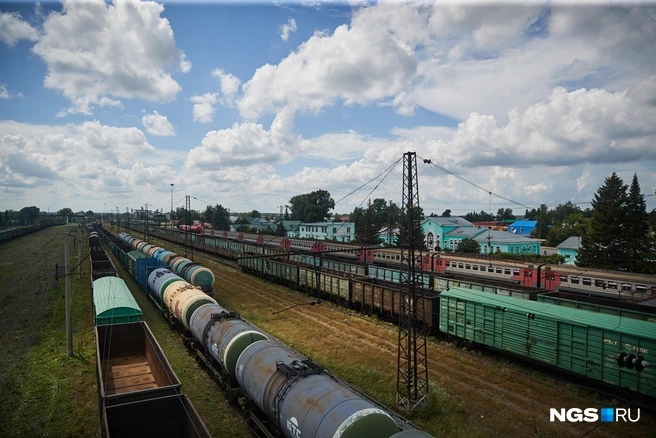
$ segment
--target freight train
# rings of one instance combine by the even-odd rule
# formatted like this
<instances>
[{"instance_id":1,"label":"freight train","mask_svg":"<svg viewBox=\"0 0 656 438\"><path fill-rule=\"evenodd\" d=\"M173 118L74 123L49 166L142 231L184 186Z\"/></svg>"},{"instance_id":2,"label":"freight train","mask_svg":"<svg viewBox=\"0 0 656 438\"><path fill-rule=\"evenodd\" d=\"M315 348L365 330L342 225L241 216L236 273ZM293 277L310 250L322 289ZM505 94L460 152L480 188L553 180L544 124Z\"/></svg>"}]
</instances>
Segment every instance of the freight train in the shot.
<instances>
[{"instance_id":1,"label":"freight train","mask_svg":"<svg viewBox=\"0 0 656 438\"><path fill-rule=\"evenodd\" d=\"M337 379L319 365L300 355L222 306L200 289L161 265L166 263L159 257L128 258L120 246L134 238L124 235L119 239L111 240L109 245L120 260L135 260L135 280L149 296L165 313L170 322L186 335L186 342L218 379L226 392L242 406L251 426L265 437L284 436L291 438L303 436L359 437L366 436L385 438L416 437L431 437L406 423L402 424L407 430L403 431L391 413Z\"/></svg>"},{"instance_id":2,"label":"freight train","mask_svg":"<svg viewBox=\"0 0 656 438\"><path fill-rule=\"evenodd\" d=\"M188 397L180 392L181 384L164 353L147 324L141 320L142 312L124 280L118 277L115 268L105 252L98 233L93 230L89 236L89 248L91 260L91 269L93 316L96 347L96 372L98 392L98 402L101 421L101 436L105 438L154 436L169 438L209 438L210 435Z\"/></svg>"},{"instance_id":3,"label":"freight train","mask_svg":"<svg viewBox=\"0 0 656 438\"><path fill-rule=\"evenodd\" d=\"M490 281L538 289L548 292L572 293L621 301L639 301L656 297L656 276L647 274L637 274L618 271L609 271L581 268L575 266L525 263L466 257L438 252L427 252L422 255L420 268L426 273L432 273L447 277L477 281ZM194 247L226 257L235 259L246 254L256 254L269 255L295 253L305 253L319 258L343 260L361 264L365 277L370 266L397 268L401 265L400 250L396 248L366 248L343 243L284 238L284 237L211 230L204 233L187 236L181 231L162 228L151 228L149 233L161 238L184 244L186 236Z\"/></svg>"},{"instance_id":4,"label":"freight train","mask_svg":"<svg viewBox=\"0 0 656 438\"><path fill-rule=\"evenodd\" d=\"M434 282L419 286L417 292L418 323L427 325L429 331L496 349L580 376L651 397L656 397L656 366L648 366L656 363L656 326L648 306L640 309L638 318L620 311L611 314L613 306L597 307L597 312L568 308L535 301L539 291L513 282L471 283L435 273ZM318 298L331 299L362 311L398 320L401 300L406 299L400 284L388 281L401 278L399 268L386 268L354 262L334 261L316 253L305 254L305 264L292 260L289 251L267 246L260 235L255 243L245 239L233 241L209 236L194 236L197 248L239 259L239 264L244 270L310 293ZM459 298L449 299L451 292L459 290L472 294L468 301ZM458 324L445 323L449 318L454 319ZM479 296L476 290L490 292ZM447 306L456 306L452 312ZM535 352L545 348L541 355Z\"/></svg>"},{"instance_id":5,"label":"freight train","mask_svg":"<svg viewBox=\"0 0 656 438\"><path fill-rule=\"evenodd\" d=\"M653 314L641 312L609 314L607 308L586 305L588 310L576 309L561 301L560 306L533 300L522 291L477 284L462 287L463 283L453 282L438 293L418 286L415 292L416 322L424 325L430 333L484 346L606 384L656 398L656 366L648 366L656 363L656 327ZM244 271L305 291L317 298L339 302L366 313L372 313L398 322L402 308L401 302L408 299L403 286L397 283L333 271L284 259L245 257L238 261Z\"/></svg>"}]
</instances>

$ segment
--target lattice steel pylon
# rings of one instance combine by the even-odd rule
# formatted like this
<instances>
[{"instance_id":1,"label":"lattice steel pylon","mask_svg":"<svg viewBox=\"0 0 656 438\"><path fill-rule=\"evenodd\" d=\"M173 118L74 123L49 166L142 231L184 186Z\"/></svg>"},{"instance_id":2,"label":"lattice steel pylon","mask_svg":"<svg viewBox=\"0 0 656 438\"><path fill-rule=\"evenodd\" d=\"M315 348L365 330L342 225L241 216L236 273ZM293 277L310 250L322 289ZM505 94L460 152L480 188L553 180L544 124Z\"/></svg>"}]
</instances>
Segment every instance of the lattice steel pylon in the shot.
<instances>
[{"instance_id":1,"label":"lattice steel pylon","mask_svg":"<svg viewBox=\"0 0 656 438\"><path fill-rule=\"evenodd\" d=\"M423 283L423 275L421 270L422 252L423 245L421 227L416 158L416 152L406 152L404 156L403 200L404 220L399 244L401 252L401 284L404 291L400 305L399 320L397 386L397 404L409 412L421 405L428 404L428 374L426 345L427 328L423 314L425 310L416 300L416 285Z\"/></svg>"}]
</instances>

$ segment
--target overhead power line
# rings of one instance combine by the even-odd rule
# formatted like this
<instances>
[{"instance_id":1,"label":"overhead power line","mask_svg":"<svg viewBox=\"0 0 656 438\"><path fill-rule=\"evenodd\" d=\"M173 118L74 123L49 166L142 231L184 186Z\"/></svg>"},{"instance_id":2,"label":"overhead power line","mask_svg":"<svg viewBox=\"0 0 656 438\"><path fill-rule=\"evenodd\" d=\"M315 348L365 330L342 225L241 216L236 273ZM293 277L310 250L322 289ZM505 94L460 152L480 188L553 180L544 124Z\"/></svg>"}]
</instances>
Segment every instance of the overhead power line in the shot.
<instances>
[{"instance_id":1,"label":"overhead power line","mask_svg":"<svg viewBox=\"0 0 656 438\"><path fill-rule=\"evenodd\" d=\"M531 207L516 201L512 200L501 195L495 193L474 183L459 175L451 171L432 162L432 160L420 157L424 163L436 168L461 180L487 193L491 196L494 196L504 200L528 209L531 209Z\"/></svg>"}]
</instances>

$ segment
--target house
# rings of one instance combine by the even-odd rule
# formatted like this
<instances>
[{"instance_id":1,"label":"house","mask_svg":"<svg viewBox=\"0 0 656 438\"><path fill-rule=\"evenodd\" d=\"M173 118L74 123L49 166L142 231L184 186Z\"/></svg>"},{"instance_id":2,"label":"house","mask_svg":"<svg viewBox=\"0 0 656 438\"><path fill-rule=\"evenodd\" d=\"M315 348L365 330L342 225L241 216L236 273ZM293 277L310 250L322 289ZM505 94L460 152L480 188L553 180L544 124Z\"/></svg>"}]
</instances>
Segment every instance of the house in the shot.
<instances>
[{"instance_id":1,"label":"house","mask_svg":"<svg viewBox=\"0 0 656 438\"><path fill-rule=\"evenodd\" d=\"M482 254L497 253L497 252L513 254L540 254L541 248L541 241L523 235L511 234L505 231L484 229L481 233L477 234L473 239L479 243Z\"/></svg>"},{"instance_id":2,"label":"house","mask_svg":"<svg viewBox=\"0 0 656 438\"><path fill-rule=\"evenodd\" d=\"M299 238L304 239L329 240L334 240L340 242L351 242L355 237L355 224L351 222L319 222L315 223L301 223L299 226Z\"/></svg>"},{"instance_id":3,"label":"house","mask_svg":"<svg viewBox=\"0 0 656 438\"><path fill-rule=\"evenodd\" d=\"M508 226L508 232L513 234L526 235L526 236L530 235L532 230L536 227L537 221L531 220L518 220L509 225Z\"/></svg>"},{"instance_id":4,"label":"house","mask_svg":"<svg viewBox=\"0 0 656 438\"><path fill-rule=\"evenodd\" d=\"M478 242L481 248L481 254L500 252L504 252L512 254L540 254L540 242L536 240L523 235L511 234L505 231L493 230L489 228L476 226L462 217L429 217L422 222L422 229L425 235L426 246L431 249L440 250L449 249L455 251L462 240L469 238Z\"/></svg>"},{"instance_id":5,"label":"house","mask_svg":"<svg viewBox=\"0 0 656 438\"><path fill-rule=\"evenodd\" d=\"M282 220L282 224L285 231L285 236L289 238L299 238L299 229L302 221L294 220Z\"/></svg>"},{"instance_id":6,"label":"house","mask_svg":"<svg viewBox=\"0 0 656 438\"><path fill-rule=\"evenodd\" d=\"M565 257L565 264L575 264L579 249L581 245L581 237L577 236L571 236L557 246L557 254Z\"/></svg>"},{"instance_id":7,"label":"house","mask_svg":"<svg viewBox=\"0 0 656 438\"><path fill-rule=\"evenodd\" d=\"M423 232L425 236L425 243L428 248L437 250L446 248L455 249L462 240L473 235L476 229L472 223L461 217L427 217L421 224Z\"/></svg>"},{"instance_id":8,"label":"house","mask_svg":"<svg viewBox=\"0 0 656 438\"><path fill-rule=\"evenodd\" d=\"M262 218L255 218L251 219L249 225L251 229L256 232L270 231L274 231L276 227L275 223L268 219Z\"/></svg>"}]
</instances>

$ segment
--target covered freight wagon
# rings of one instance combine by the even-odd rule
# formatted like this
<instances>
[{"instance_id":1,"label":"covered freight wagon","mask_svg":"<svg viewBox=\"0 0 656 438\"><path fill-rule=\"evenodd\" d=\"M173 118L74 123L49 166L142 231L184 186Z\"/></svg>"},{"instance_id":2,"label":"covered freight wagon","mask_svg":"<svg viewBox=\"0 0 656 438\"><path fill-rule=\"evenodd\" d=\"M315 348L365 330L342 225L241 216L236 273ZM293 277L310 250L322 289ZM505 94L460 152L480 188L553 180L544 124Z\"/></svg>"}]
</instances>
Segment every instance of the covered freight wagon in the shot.
<instances>
[{"instance_id":1,"label":"covered freight wagon","mask_svg":"<svg viewBox=\"0 0 656 438\"><path fill-rule=\"evenodd\" d=\"M102 277L94 281L92 285L94 324L99 325L124 323L141 321L142 314L141 310L124 280L118 277L109 276L107 277Z\"/></svg>"},{"instance_id":2,"label":"covered freight wagon","mask_svg":"<svg viewBox=\"0 0 656 438\"><path fill-rule=\"evenodd\" d=\"M656 329L655 323L629 318L502 296L460 288L452 288L440 294L440 331L447 334L553 366L569 372L640 393L653 396L656 385Z\"/></svg>"}]
</instances>

